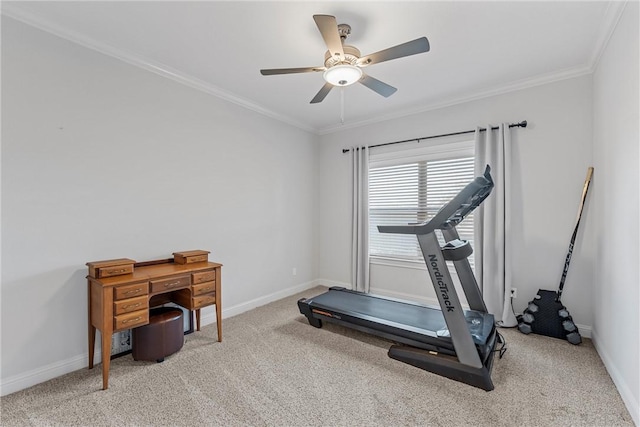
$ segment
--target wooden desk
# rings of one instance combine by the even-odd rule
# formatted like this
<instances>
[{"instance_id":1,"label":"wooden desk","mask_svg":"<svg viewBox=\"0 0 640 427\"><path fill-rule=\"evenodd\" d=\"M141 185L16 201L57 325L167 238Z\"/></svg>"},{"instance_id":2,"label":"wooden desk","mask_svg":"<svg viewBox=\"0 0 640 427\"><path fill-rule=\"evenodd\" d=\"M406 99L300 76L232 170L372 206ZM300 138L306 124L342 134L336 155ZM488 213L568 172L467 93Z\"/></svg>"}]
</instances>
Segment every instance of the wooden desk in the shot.
<instances>
[{"instance_id":1,"label":"wooden desk","mask_svg":"<svg viewBox=\"0 0 640 427\"><path fill-rule=\"evenodd\" d=\"M107 390L110 364L112 333L149 324L149 308L163 304L173 302L189 310L195 310L197 331L200 331L200 309L215 304L218 340L220 343L222 334L221 317L221 264L206 261L183 264L178 264L171 259L132 264L130 271L128 266L113 272L120 274L107 277L100 277L99 268L110 261L87 262L90 273L87 277L88 283L88 329L89 369L93 369L96 329L101 331L103 388Z\"/></svg>"}]
</instances>

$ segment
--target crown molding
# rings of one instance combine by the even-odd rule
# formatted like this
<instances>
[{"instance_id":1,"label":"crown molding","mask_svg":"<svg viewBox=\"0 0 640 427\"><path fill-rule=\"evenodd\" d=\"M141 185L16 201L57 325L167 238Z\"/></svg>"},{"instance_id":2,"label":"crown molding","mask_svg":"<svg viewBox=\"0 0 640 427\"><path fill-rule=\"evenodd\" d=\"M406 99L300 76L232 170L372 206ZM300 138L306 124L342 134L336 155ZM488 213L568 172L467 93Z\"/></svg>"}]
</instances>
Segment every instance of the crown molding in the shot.
<instances>
[{"instance_id":1,"label":"crown molding","mask_svg":"<svg viewBox=\"0 0 640 427\"><path fill-rule=\"evenodd\" d=\"M425 105L411 109L405 109L392 114L379 116L372 118L343 125L329 127L318 130L319 135L324 135L344 130L351 129L382 122L410 116L469 102L522 90L563 80L577 77L589 74L593 71L591 65L586 65L537 76L532 78L528 78L480 91L461 97L450 97L431 104Z\"/></svg>"},{"instance_id":2,"label":"crown molding","mask_svg":"<svg viewBox=\"0 0 640 427\"><path fill-rule=\"evenodd\" d=\"M610 39L614 32L627 4L627 0L621 1L610 1L604 14L604 15L599 36L595 44L594 49L590 58L590 64L592 72L596 69L602 55L607 46Z\"/></svg>"},{"instance_id":3,"label":"crown molding","mask_svg":"<svg viewBox=\"0 0 640 427\"><path fill-rule=\"evenodd\" d=\"M163 64L133 53L120 49L86 36L30 14L13 5L3 1L1 11L2 15L87 48L122 61L126 63L151 72L179 83L214 96L276 120L280 121L305 131L317 134L317 130L307 125L275 112L241 97L226 91L216 86Z\"/></svg>"}]
</instances>

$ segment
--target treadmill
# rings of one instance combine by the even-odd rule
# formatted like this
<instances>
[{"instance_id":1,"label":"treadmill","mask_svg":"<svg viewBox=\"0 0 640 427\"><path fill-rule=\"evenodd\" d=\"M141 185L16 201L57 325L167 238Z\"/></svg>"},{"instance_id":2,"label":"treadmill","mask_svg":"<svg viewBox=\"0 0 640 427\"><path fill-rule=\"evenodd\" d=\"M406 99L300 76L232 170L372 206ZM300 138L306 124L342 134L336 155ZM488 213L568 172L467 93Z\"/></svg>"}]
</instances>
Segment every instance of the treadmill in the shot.
<instances>
[{"instance_id":1,"label":"treadmill","mask_svg":"<svg viewBox=\"0 0 640 427\"><path fill-rule=\"evenodd\" d=\"M416 234L440 307L435 307L404 300L355 291L340 287L331 287L327 292L312 298L302 298L297 303L301 314L305 315L312 326L320 328L324 320L378 336L395 342L388 351L389 357L428 371L489 391L494 389L490 376L498 337L493 314L488 313L468 259L473 252L469 242L460 240L455 226L484 201L494 187L488 164L483 175L475 178L450 201L440 209L432 219L424 223L395 226L377 226L380 233ZM446 262L452 260L469 305L469 311L462 308ZM439 230L446 243L441 246L435 230Z\"/></svg>"}]
</instances>

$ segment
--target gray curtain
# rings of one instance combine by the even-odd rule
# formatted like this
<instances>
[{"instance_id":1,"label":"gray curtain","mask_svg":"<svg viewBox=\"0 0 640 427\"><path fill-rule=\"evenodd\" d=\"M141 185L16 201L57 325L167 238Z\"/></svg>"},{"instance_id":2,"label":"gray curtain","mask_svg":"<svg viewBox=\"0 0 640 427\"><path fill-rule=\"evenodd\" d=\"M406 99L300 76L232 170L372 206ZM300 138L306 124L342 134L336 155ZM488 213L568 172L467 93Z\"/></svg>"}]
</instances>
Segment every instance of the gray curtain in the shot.
<instances>
[{"instance_id":1,"label":"gray curtain","mask_svg":"<svg viewBox=\"0 0 640 427\"><path fill-rule=\"evenodd\" d=\"M482 132L477 128L475 134L475 175L482 174L487 164L491 167L491 173L495 186L491 194L476 212L475 219L475 264L477 281L482 291L484 300L489 312L493 314L498 326L511 327L516 326L517 322L511 304L512 270L511 223L511 178L512 172L510 128L508 124L501 124L498 130L491 130L491 125L486 126L487 130Z\"/></svg>"},{"instance_id":2,"label":"gray curtain","mask_svg":"<svg viewBox=\"0 0 640 427\"><path fill-rule=\"evenodd\" d=\"M365 292L369 292L369 213L368 194L369 150L365 147L351 147L352 165L352 280L352 288L359 291Z\"/></svg>"}]
</instances>

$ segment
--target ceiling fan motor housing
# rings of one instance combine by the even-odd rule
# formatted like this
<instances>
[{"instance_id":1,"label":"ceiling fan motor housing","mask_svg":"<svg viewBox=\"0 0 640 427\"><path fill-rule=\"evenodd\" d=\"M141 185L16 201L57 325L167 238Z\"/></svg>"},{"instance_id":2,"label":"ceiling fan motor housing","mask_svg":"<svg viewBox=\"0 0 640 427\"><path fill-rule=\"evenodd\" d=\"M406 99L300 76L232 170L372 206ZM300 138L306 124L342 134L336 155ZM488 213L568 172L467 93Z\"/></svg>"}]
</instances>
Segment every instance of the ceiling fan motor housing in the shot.
<instances>
[{"instance_id":1,"label":"ceiling fan motor housing","mask_svg":"<svg viewBox=\"0 0 640 427\"><path fill-rule=\"evenodd\" d=\"M350 25L346 24L340 24L336 27L338 27L338 33L340 37L343 42L348 36L351 32L351 28Z\"/></svg>"},{"instance_id":2,"label":"ceiling fan motor housing","mask_svg":"<svg viewBox=\"0 0 640 427\"><path fill-rule=\"evenodd\" d=\"M330 52L326 50L325 56L325 60L324 64L326 68L330 68L335 65L342 64L356 65L357 60L359 59L361 55L360 51L356 48L352 46L347 45L343 45L344 57L343 61L340 60L340 57L336 57L332 56Z\"/></svg>"}]
</instances>

